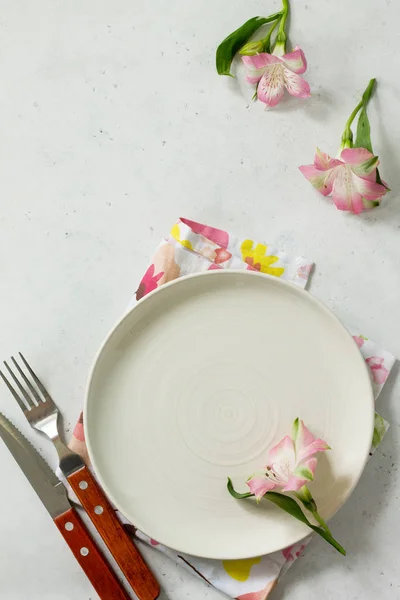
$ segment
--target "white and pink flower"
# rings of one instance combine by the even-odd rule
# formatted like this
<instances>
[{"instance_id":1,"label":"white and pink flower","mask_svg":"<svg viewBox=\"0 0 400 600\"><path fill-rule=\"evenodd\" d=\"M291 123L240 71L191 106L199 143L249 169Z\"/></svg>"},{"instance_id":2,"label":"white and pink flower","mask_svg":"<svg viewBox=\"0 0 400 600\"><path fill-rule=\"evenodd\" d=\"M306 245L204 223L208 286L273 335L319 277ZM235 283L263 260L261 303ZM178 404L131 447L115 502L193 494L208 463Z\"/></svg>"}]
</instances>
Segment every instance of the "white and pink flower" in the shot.
<instances>
[{"instance_id":1,"label":"white and pink flower","mask_svg":"<svg viewBox=\"0 0 400 600\"><path fill-rule=\"evenodd\" d=\"M247 78L250 83L257 84L257 95L258 99L269 107L275 106L283 97L285 88L293 96L300 98L306 98L310 97L310 86L301 75L307 70L307 62L303 51L297 47L290 53L279 55L279 47L276 52L271 54L265 53L258 54L251 56L243 56L242 60L248 71Z\"/></svg>"},{"instance_id":2,"label":"white and pink flower","mask_svg":"<svg viewBox=\"0 0 400 600\"><path fill-rule=\"evenodd\" d=\"M379 164L379 159L365 148L347 148L341 151L340 159L335 159L317 149L313 165L300 166L299 169L315 188L324 196L332 195L332 200L339 210L360 214L364 210L378 206L387 190L385 186L377 182L377 168Z\"/></svg>"},{"instance_id":3,"label":"white and pink flower","mask_svg":"<svg viewBox=\"0 0 400 600\"><path fill-rule=\"evenodd\" d=\"M311 432L307 429L302 420L296 419L294 423L292 437L286 436L274 447L269 451L268 463L261 474L256 474L247 481L247 485L258 501L268 492L279 487L283 492L298 491L306 484L313 480L317 462L316 454L329 449L328 443L319 438L315 438Z\"/></svg>"}]
</instances>

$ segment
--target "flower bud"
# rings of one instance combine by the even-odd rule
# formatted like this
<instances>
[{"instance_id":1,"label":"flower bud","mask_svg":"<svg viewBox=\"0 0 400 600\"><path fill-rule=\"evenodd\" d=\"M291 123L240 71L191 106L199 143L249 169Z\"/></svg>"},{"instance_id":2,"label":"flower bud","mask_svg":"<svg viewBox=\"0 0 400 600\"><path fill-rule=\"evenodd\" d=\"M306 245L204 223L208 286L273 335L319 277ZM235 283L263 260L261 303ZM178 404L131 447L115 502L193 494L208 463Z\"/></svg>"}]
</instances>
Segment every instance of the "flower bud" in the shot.
<instances>
[{"instance_id":1,"label":"flower bud","mask_svg":"<svg viewBox=\"0 0 400 600\"><path fill-rule=\"evenodd\" d=\"M264 41L262 40L258 40L250 42L249 42L244 45L240 50L239 53L242 55L251 56L256 54L261 53L264 51Z\"/></svg>"}]
</instances>

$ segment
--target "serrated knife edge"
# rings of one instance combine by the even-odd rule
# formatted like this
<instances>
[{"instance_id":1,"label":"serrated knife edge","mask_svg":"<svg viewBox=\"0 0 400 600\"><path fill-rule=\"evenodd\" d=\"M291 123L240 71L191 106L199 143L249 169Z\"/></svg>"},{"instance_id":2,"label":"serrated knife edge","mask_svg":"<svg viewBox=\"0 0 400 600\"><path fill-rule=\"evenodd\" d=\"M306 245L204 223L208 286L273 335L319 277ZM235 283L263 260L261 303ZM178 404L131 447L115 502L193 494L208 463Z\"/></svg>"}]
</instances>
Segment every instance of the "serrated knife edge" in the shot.
<instances>
[{"instance_id":1,"label":"serrated knife edge","mask_svg":"<svg viewBox=\"0 0 400 600\"><path fill-rule=\"evenodd\" d=\"M59 480L36 449L10 421L0 412L0 436L3 440L14 458L50 514L54 518L69 510L71 507L64 484Z\"/></svg>"},{"instance_id":2,"label":"serrated knife edge","mask_svg":"<svg viewBox=\"0 0 400 600\"><path fill-rule=\"evenodd\" d=\"M44 457L41 455L39 451L11 421L0 412L0 424L8 431L10 435L16 439L25 450L27 453L34 453L37 463L45 476L53 486L59 485L60 480L48 464Z\"/></svg>"}]
</instances>

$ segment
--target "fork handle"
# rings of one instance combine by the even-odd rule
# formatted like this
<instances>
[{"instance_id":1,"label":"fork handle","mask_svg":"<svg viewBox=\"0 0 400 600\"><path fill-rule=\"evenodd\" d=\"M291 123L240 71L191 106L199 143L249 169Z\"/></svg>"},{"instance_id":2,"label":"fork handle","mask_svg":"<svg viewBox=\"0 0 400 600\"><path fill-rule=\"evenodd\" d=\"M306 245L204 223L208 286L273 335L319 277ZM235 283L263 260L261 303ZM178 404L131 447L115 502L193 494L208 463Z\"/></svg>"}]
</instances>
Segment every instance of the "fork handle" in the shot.
<instances>
[{"instance_id":1,"label":"fork handle","mask_svg":"<svg viewBox=\"0 0 400 600\"><path fill-rule=\"evenodd\" d=\"M72 508L54 519L56 525L66 541L83 570L95 589L101 600L129 600L129 597L109 565L92 538L75 509Z\"/></svg>"},{"instance_id":2,"label":"fork handle","mask_svg":"<svg viewBox=\"0 0 400 600\"><path fill-rule=\"evenodd\" d=\"M139 600L156 600L160 593L160 586L139 552L133 541L128 535L117 517L113 508L88 468L84 467L68 476L68 481L83 507L86 511L130 585L135 592Z\"/></svg>"}]
</instances>

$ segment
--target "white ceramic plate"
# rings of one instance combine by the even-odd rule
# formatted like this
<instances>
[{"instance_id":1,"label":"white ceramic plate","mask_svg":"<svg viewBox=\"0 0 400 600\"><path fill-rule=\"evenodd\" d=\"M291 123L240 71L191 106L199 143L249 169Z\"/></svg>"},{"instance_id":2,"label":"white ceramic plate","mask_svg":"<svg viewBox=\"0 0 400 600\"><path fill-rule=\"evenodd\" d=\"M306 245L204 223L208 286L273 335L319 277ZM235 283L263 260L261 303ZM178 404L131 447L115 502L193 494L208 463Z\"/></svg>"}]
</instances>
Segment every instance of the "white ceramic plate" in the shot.
<instances>
[{"instance_id":1,"label":"white ceramic plate","mask_svg":"<svg viewBox=\"0 0 400 600\"><path fill-rule=\"evenodd\" d=\"M310 530L266 501L257 506L252 500L236 501L226 491L227 475L232 478L237 489L246 491L245 478L265 464L269 448L291 431L292 422L299 415L314 434L327 441L333 449L321 457L313 486L313 492L323 517L330 518L346 500L357 482L364 467L372 439L374 410L372 389L365 364L355 343L333 314L309 294L290 284L252 272L220 270L184 278L163 286L139 302L122 320L108 337L97 357L90 379L86 398L85 425L89 454L99 480L115 505L133 524L154 539L181 552L209 558L234 559L252 557L278 550L298 541Z\"/></svg>"}]
</instances>

